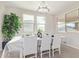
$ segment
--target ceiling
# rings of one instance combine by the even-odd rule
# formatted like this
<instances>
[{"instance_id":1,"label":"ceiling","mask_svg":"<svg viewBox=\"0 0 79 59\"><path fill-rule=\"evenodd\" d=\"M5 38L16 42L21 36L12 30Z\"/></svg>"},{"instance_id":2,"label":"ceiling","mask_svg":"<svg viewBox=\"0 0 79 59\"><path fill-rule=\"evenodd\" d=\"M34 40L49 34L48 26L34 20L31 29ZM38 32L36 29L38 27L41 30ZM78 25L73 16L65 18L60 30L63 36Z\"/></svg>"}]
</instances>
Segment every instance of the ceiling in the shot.
<instances>
[{"instance_id":1,"label":"ceiling","mask_svg":"<svg viewBox=\"0 0 79 59\"><path fill-rule=\"evenodd\" d=\"M55 15L59 15L58 14L66 12L72 9L77 8L79 7L79 1L46 1L46 2L48 5L48 7L50 10L49 14ZM0 1L0 4L4 4L8 6L12 6L25 9L36 11L40 3L40 1Z\"/></svg>"}]
</instances>

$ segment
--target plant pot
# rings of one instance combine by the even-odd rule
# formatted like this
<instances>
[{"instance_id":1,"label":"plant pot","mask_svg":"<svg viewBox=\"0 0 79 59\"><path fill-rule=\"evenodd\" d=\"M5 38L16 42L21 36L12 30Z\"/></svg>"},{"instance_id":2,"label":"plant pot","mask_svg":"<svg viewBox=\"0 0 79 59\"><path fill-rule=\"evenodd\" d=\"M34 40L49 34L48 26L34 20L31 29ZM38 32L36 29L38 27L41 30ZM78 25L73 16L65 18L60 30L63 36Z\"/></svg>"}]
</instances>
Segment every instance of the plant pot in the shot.
<instances>
[{"instance_id":1,"label":"plant pot","mask_svg":"<svg viewBox=\"0 0 79 59\"><path fill-rule=\"evenodd\" d=\"M5 45L9 42L7 41L3 41L2 44L2 51L5 47Z\"/></svg>"}]
</instances>

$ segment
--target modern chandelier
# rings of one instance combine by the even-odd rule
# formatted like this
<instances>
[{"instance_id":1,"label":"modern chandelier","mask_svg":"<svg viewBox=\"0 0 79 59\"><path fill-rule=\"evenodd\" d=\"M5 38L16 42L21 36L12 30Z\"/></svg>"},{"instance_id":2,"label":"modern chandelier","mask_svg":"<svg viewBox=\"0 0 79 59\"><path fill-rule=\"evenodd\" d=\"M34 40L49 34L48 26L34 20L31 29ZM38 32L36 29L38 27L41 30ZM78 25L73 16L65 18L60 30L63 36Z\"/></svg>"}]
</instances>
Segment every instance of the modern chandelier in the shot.
<instances>
[{"instance_id":1,"label":"modern chandelier","mask_svg":"<svg viewBox=\"0 0 79 59\"><path fill-rule=\"evenodd\" d=\"M45 1L42 1L39 6L38 9L39 12L45 13L49 12L49 7L48 9L47 5Z\"/></svg>"}]
</instances>

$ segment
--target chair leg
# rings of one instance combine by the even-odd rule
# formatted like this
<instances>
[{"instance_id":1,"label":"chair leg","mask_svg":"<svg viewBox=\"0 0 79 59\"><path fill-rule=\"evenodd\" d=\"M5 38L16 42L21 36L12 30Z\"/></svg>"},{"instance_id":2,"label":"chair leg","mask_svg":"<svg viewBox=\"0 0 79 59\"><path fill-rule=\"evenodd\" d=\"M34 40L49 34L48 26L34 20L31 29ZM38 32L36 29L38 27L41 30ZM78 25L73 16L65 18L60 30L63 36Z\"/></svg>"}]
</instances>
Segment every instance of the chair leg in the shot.
<instances>
[{"instance_id":1,"label":"chair leg","mask_svg":"<svg viewBox=\"0 0 79 59\"><path fill-rule=\"evenodd\" d=\"M25 54L24 56L22 49L20 52L20 58L25 58Z\"/></svg>"},{"instance_id":2,"label":"chair leg","mask_svg":"<svg viewBox=\"0 0 79 59\"><path fill-rule=\"evenodd\" d=\"M43 55L42 54L42 50L41 53L41 59Z\"/></svg>"},{"instance_id":3,"label":"chair leg","mask_svg":"<svg viewBox=\"0 0 79 59\"><path fill-rule=\"evenodd\" d=\"M49 50L49 59L50 57L50 48Z\"/></svg>"},{"instance_id":4,"label":"chair leg","mask_svg":"<svg viewBox=\"0 0 79 59\"><path fill-rule=\"evenodd\" d=\"M35 55L35 58L37 58L37 52Z\"/></svg>"},{"instance_id":5,"label":"chair leg","mask_svg":"<svg viewBox=\"0 0 79 59\"><path fill-rule=\"evenodd\" d=\"M53 52L53 54L52 52L54 58L54 49L52 50Z\"/></svg>"},{"instance_id":6,"label":"chair leg","mask_svg":"<svg viewBox=\"0 0 79 59\"><path fill-rule=\"evenodd\" d=\"M59 50L59 54L61 54L61 52L60 48L58 48Z\"/></svg>"},{"instance_id":7,"label":"chair leg","mask_svg":"<svg viewBox=\"0 0 79 59\"><path fill-rule=\"evenodd\" d=\"M25 58L25 55L23 55L23 58Z\"/></svg>"}]
</instances>

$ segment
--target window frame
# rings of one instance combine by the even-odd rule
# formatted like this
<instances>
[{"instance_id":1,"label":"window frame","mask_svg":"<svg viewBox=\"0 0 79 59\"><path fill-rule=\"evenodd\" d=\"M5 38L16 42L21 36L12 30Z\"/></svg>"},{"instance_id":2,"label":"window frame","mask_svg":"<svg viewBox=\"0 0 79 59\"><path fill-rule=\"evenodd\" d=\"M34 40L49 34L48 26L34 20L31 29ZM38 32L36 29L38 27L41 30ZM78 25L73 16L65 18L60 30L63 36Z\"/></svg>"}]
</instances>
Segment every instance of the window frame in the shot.
<instances>
[{"instance_id":1,"label":"window frame","mask_svg":"<svg viewBox=\"0 0 79 59\"><path fill-rule=\"evenodd\" d=\"M79 32L79 30L77 26L79 25L75 25L75 27L77 27L77 28L75 28L75 31L68 31L67 28L66 24L68 23L66 21L67 21L67 16L68 16L68 14L70 15L71 14L71 18L74 14L76 15L75 18L74 17L70 19L75 19L75 21L78 21L79 22L77 19L79 19L78 15L79 16L79 8L71 10L70 11L63 14L65 19L65 32ZM58 27L57 27L57 32L60 32L58 31ZM77 22L75 22L76 24ZM61 15L58 15L61 16ZM58 18L59 21L59 18ZM77 12L75 13L75 12ZM69 13L71 13L69 14ZM58 24L57 25L58 26ZM58 22L58 21L57 21Z\"/></svg>"},{"instance_id":2,"label":"window frame","mask_svg":"<svg viewBox=\"0 0 79 59\"><path fill-rule=\"evenodd\" d=\"M32 34L34 32L34 15L28 14L23 14L22 18L23 16L24 17L24 15L28 15L31 16L29 15L33 16L33 23L26 23L28 24L32 24L33 26L32 28L33 30L29 32L25 31L23 32L26 32L26 34ZM24 30L24 23L25 25L24 21L26 21L28 20L24 20L24 18L23 19L23 30Z\"/></svg>"},{"instance_id":3,"label":"window frame","mask_svg":"<svg viewBox=\"0 0 79 59\"><path fill-rule=\"evenodd\" d=\"M45 21L46 17L45 16L33 15L32 15L34 18L34 22L32 23L26 23L29 24L33 24L33 32L31 34L33 33L37 33L38 32L37 27L38 25L42 25L46 26L46 19ZM37 17L44 17L45 24L41 23L37 23ZM23 20L23 31L24 29L24 18ZM24 13L23 15L30 15L32 14L28 14ZM44 28L44 33L46 30L46 28ZM27 33L24 34L30 34L30 33L25 32ZM23 17L23 16L22 15L22 17Z\"/></svg>"},{"instance_id":4,"label":"window frame","mask_svg":"<svg viewBox=\"0 0 79 59\"><path fill-rule=\"evenodd\" d=\"M37 26L40 25L44 25L44 27L45 25L44 30L43 32L47 31L45 29L46 29L46 17L44 16L37 16L36 18L36 30L38 33L38 27ZM44 19L43 19L45 22L44 24L42 23L37 23L37 17L44 17Z\"/></svg>"}]
</instances>

